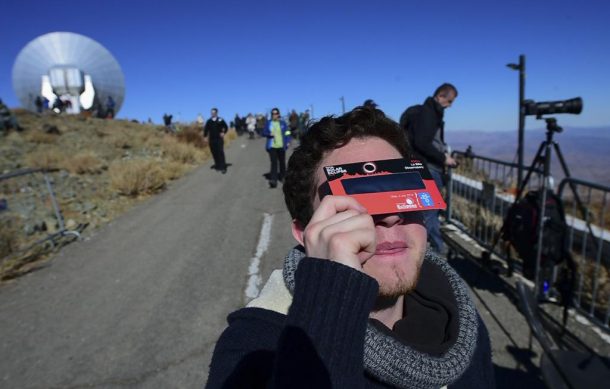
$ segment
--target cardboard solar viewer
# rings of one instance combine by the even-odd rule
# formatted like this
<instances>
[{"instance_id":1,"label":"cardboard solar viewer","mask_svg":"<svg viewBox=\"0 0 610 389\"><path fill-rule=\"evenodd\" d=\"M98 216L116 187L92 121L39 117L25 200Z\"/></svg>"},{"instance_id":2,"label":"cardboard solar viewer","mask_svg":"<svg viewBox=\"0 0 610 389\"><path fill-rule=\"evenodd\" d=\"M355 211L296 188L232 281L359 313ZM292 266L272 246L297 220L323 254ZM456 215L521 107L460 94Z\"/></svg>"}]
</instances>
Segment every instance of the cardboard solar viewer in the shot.
<instances>
[{"instance_id":1,"label":"cardboard solar viewer","mask_svg":"<svg viewBox=\"0 0 610 389\"><path fill-rule=\"evenodd\" d=\"M445 209L446 205L433 178L425 165L421 160L414 158L410 159L397 159L370 161L328 166L323 168L327 181L320 186L319 191L320 199L329 194L336 195L345 195L355 198L372 215L441 209Z\"/></svg>"}]
</instances>

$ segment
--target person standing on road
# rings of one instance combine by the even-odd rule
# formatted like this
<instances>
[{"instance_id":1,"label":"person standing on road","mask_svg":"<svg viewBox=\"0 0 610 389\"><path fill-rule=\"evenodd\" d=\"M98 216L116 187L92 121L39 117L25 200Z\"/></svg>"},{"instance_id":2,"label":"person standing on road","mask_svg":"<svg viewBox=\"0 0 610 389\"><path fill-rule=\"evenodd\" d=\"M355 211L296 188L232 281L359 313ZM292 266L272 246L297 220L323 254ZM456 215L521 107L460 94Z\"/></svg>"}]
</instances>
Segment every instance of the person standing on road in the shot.
<instances>
[{"instance_id":1,"label":"person standing on road","mask_svg":"<svg viewBox=\"0 0 610 389\"><path fill-rule=\"evenodd\" d=\"M246 122L247 130L249 134L249 139L254 139L255 137L255 132L257 120L256 119L252 113L247 114Z\"/></svg>"},{"instance_id":2,"label":"person standing on road","mask_svg":"<svg viewBox=\"0 0 610 389\"><path fill-rule=\"evenodd\" d=\"M339 118L325 117L309 128L290 158L283 188L285 202L292 218L291 231L298 245L288 252L282 269L274 271L257 298L249 302L247 307L231 313L228 318L229 325L216 343L206 388L442 388L496 388L488 331L476 308L467 285L445 260L426 248L426 231L420 211L372 215L353 197L320 194L318 188L327 182L323 167L359 162L406 158L412 154L400 127L377 109L359 107Z\"/></svg>"},{"instance_id":3,"label":"person standing on road","mask_svg":"<svg viewBox=\"0 0 610 389\"><path fill-rule=\"evenodd\" d=\"M428 97L423 104L410 107L401 115L401 125L406 132L408 138L416 154L425 160L428 168L440 191L444 187L443 176L445 168L456 167L456 161L449 155L447 146L444 141L444 111L452 105L458 95L456 87L448 83L444 83L436 89L432 97ZM438 253L445 255L447 251L440 231L439 210L425 211L425 222L431 247Z\"/></svg>"},{"instance_id":4,"label":"person standing on road","mask_svg":"<svg viewBox=\"0 0 610 389\"><path fill-rule=\"evenodd\" d=\"M214 160L214 164L213 168L225 175L227 169L224 151L224 137L228 130L228 126L224 120L218 116L218 108L211 108L211 116L206 123L204 129L204 140L208 142L212 156Z\"/></svg>"},{"instance_id":5,"label":"person standing on road","mask_svg":"<svg viewBox=\"0 0 610 389\"><path fill-rule=\"evenodd\" d=\"M269 184L270 188L277 188L277 181L283 181L285 173L285 152L289 145L291 138L291 133L285 122L281 118L279 108L273 108L271 112L272 118L268 123L262 135L267 138L266 149L269 154L271 162L271 169L269 179ZM278 171L278 164L279 166L279 174Z\"/></svg>"}]
</instances>

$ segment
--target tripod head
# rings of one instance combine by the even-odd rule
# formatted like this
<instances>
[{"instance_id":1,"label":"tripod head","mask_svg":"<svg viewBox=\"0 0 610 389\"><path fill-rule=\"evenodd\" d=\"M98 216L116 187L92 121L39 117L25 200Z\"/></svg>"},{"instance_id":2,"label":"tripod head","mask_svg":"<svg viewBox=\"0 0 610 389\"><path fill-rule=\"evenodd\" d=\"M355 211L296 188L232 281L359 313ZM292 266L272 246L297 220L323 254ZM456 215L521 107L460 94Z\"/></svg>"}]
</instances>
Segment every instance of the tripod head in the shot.
<instances>
[{"instance_id":1,"label":"tripod head","mask_svg":"<svg viewBox=\"0 0 610 389\"><path fill-rule=\"evenodd\" d=\"M559 133L563 131L563 128L558 125L557 123L557 119L555 118L545 118L545 121L547 125L547 127L546 127L548 132L555 132Z\"/></svg>"}]
</instances>

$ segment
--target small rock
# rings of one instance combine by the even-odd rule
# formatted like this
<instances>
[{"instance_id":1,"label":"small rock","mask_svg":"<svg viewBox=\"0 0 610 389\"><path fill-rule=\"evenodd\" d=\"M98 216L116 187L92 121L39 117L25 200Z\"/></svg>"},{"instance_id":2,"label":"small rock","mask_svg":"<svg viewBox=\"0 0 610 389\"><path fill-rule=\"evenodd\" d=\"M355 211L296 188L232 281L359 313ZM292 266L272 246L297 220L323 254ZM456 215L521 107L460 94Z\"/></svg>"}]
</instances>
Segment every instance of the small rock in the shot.
<instances>
[{"instance_id":1,"label":"small rock","mask_svg":"<svg viewBox=\"0 0 610 389\"><path fill-rule=\"evenodd\" d=\"M37 229L36 226L30 223L26 223L23 228L25 234L29 236L34 234L35 233Z\"/></svg>"},{"instance_id":2,"label":"small rock","mask_svg":"<svg viewBox=\"0 0 610 389\"><path fill-rule=\"evenodd\" d=\"M86 201L82 206L81 208L81 212L83 213L87 213L91 211L96 209L98 207L94 203Z\"/></svg>"},{"instance_id":3,"label":"small rock","mask_svg":"<svg viewBox=\"0 0 610 389\"><path fill-rule=\"evenodd\" d=\"M46 226L46 231L50 234L52 234L58 231L58 227L57 222L55 219L46 219L44 222Z\"/></svg>"},{"instance_id":4,"label":"small rock","mask_svg":"<svg viewBox=\"0 0 610 389\"><path fill-rule=\"evenodd\" d=\"M76 221L72 219L68 219L65 224L65 228L71 230L77 227L77 225Z\"/></svg>"},{"instance_id":5,"label":"small rock","mask_svg":"<svg viewBox=\"0 0 610 389\"><path fill-rule=\"evenodd\" d=\"M54 125L44 124L43 129L44 132L48 134L59 135L61 135L61 133L57 126Z\"/></svg>"}]
</instances>

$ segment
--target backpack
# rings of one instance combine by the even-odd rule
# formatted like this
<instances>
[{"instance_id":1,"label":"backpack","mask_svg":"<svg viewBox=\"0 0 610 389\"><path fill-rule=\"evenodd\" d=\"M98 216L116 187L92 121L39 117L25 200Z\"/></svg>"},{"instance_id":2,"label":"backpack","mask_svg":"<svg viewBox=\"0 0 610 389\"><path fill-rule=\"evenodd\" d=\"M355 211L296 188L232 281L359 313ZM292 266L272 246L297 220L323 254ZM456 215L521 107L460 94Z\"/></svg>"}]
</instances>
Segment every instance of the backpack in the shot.
<instances>
[{"instance_id":1,"label":"backpack","mask_svg":"<svg viewBox=\"0 0 610 389\"><path fill-rule=\"evenodd\" d=\"M414 126L417 119L422 110L422 104L418 104L409 107L405 110L401 116L399 121L400 127L404 130L408 140L411 145L413 144L413 136Z\"/></svg>"},{"instance_id":2,"label":"backpack","mask_svg":"<svg viewBox=\"0 0 610 389\"><path fill-rule=\"evenodd\" d=\"M526 278L533 279L535 275L536 257L538 245L538 226L542 193L538 191L530 191L510 208L503 229L503 236L515 249L523 261L523 273ZM567 240L567 227L563 205L561 199L550 190L547 190L544 225L542 234L541 269L550 269L555 265L561 264L569 254L566 244Z\"/></svg>"}]
</instances>

